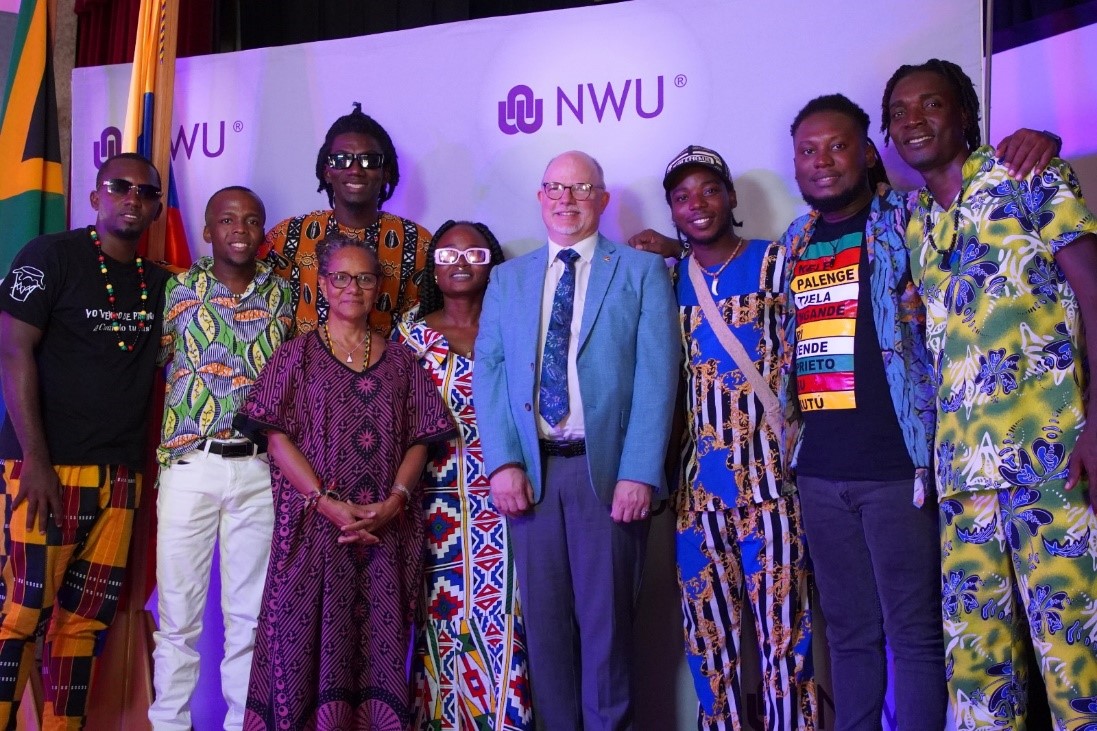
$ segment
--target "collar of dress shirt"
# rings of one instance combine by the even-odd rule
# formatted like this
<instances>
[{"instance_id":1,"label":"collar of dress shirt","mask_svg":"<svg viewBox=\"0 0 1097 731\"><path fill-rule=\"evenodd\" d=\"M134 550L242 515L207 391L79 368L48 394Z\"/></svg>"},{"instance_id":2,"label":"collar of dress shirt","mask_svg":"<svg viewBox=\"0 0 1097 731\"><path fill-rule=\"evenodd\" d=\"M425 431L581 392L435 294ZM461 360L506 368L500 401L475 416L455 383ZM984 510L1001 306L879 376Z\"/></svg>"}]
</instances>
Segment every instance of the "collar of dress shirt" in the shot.
<instances>
[{"instance_id":1,"label":"collar of dress shirt","mask_svg":"<svg viewBox=\"0 0 1097 731\"><path fill-rule=\"evenodd\" d=\"M569 247L562 247L549 239L548 244L548 266L551 267L560 251L565 248L570 248L578 254L583 262L588 263L593 259L594 253L598 238L597 232Z\"/></svg>"}]
</instances>

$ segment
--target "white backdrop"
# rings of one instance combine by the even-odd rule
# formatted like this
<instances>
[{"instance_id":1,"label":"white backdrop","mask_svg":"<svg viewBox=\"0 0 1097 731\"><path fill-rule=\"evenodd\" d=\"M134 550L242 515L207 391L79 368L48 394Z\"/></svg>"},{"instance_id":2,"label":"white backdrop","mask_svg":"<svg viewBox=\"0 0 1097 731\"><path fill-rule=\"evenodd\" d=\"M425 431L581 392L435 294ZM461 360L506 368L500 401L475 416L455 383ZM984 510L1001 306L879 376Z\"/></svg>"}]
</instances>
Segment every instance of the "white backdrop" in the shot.
<instances>
[{"instance_id":1,"label":"white backdrop","mask_svg":"<svg viewBox=\"0 0 1097 731\"><path fill-rule=\"evenodd\" d=\"M328 206L314 176L315 157L329 124L357 101L391 133L400 158L401 183L385 208L434 229L448 217L486 221L511 253L533 248L543 235L535 194L546 160L563 149L580 148L596 156L604 166L612 201L603 219L603 232L620 240L647 226L669 231L669 216L660 183L666 162L688 143L702 144L720 150L732 168L745 234L773 238L804 208L793 180L789 124L802 105L819 94L843 92L863 106L876 124L884 83L897 66L937 56L958 62L978 84L982 76L980 0L922 0L916 9L885 13L879 0L835 0L808 4L791 0L637 0L627 3L444 25L367 37L179 60L177 68L174 161L181 205L193 254L209 253L201 238L202 210L210 193L230 183L252 186L267 203L268 226L287 216ZM655 521L637 639L640 662L638 728L658 730L693 727L696 701L684 662L673 569L672 525L666 515ZM94 220L85 194L93 188L97 164L119 144L110 129L123 127L129 72L129 65L74 70L71 223L79 226ZM196 700L195 728L217 728L223 711L217 688L217 593L212 593L201 692ZM884 158L895 180L913 180L890 149ZM748 698L748 723L761 719L758 698ZM530 113L507 114L507 97L530 109ZM885 708L885 729L894 727Z\"/></svg>"},{"instance_id":2,"label":"white backdrop","mask_svg":"<svg viewBox=\"0 0 1097 731\"><path fill-rule=\"evenodd\" d=\"M861 104L876 121L884 82L898 65L937 56L958 61L977 82L981 77L979 0L925 0L915 12L883 13L875 0L845 0L807 5L791 0L760 3L735 0L638 0L627 3L444 25L351 39L178 60L173 148L181 204L192 248L201 253L201 214L209 194L227 184L253 186L267 204L269 222L328 205L313 176L315 156L328 126L356 100L391 133L400 156L402 182L386 208L433 229L451 216L484 220L508 245L528 249L543 234L534 195L545 163L554 153L578 146L603 162L612 199L603 225L607 235L622 238L647 225L666 229L670 222L660 184L665 163L688 143L704 144L723 152L736 178L741 218L749 235L776 236L803 207L792 177L789 123L804 102L822 93L843 92ZM72 221L75 226L93 218L85 193L93 188L96 154L105 157L104 129L123 127L129 65L76 69L73 75ZM522 84L542 101L541 126L533 133L506 134L500 130L499 103ZM889 154L890 168L901 165ZM582 123L571 108L582 109Z\"/></svg>"}]
</instances>

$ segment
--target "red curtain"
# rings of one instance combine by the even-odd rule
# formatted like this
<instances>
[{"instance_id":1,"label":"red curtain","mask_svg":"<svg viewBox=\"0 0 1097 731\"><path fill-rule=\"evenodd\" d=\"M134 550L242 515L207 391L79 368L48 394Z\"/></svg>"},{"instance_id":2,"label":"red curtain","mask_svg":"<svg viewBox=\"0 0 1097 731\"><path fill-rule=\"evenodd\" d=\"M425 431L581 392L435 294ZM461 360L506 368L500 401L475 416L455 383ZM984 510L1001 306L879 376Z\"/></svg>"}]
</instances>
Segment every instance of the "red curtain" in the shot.
<instances>
[{"instance_id":1,"label":"red curtain","mask_svg":"<svg viewBox=\"0 0 1097 731\"><path fill-rule=\"evenodd\" d=\"M140 0L76 0L74 9L78 16L76 66L88 66L132 62ZM177 56L182 57L212 53L214 45L214 0L189 0L180 3Z\"/></svg>"}]
</instances>

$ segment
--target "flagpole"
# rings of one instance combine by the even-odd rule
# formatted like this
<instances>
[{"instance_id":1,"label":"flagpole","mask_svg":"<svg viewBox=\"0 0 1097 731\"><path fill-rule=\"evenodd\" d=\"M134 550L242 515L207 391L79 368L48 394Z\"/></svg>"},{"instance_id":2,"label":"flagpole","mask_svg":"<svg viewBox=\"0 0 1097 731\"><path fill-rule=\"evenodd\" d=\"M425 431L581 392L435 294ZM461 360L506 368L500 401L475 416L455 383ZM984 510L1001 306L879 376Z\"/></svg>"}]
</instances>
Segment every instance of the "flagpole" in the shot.
<instances>
[{"instance_id":1,"label":"flagpole","mask_svg":"<svg viewBox=\"0 0 1097 731\"><path fill-rule=\"evenodd\" d=\"M160 0L162 9L162 16L159 37L158 67L155 85L155 103L152 134L152 160L162 177L163 199L166 205L170 183L170 151L175 79L175 68L177 53L179 0ZM148 255L151 260L163 260L167 228L166 208L165 213L149 228Z\"/></svg>"}]
</instances>

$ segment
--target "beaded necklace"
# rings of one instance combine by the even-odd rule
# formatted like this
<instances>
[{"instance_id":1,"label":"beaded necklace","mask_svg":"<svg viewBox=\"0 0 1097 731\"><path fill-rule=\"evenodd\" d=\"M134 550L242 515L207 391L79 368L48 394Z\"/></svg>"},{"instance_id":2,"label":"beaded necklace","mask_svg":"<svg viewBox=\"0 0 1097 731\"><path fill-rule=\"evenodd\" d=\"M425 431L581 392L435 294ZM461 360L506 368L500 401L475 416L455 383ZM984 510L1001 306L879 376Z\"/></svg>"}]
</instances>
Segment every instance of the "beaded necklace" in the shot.
<instances>
[{"instance_id":1,"label":"beaded necklace","mask_svg":"<svg viewBox=\"0 0 1097 731\"><path fill-rule=\"evenodd\" d=\"M953 215L953 230L951 239L948 247L943 249L938 246L933 235L933 228L929 210L925 212L923 220L923 245L927 245L941 255L945 269L952 269L959 232L960 216L960 206L958 200Z\"/></svg>"},{"instance_id":2,"label":"beaded necklace","mask_svg":"<svg viewBox=\"0 0 1097 731\"><path fill-rule=\"evenodd\" d=\"M369 332L363 341L347 352L346 361L347 364L353 364L353 354L364 345L366 346L363 352L363 369L368 367L371 355L372 341L372 332ZM333 356L340 359L335 350L335 343L330 334L327 321L323 325L324 334L325 338L328 342L329 349Z\"/></svg>"},{"instance_id":3,"label":"beaded necklace","mask_svg":"<svg viewBox=\"0 0 1097 731\"><path fill-rule=\"evenodd\" d=\"M116 346L122 351L132 352L141 334L150 329L149 321L151 317L144 308L148 300L148 289L144 274L143 260L140 255L136 255L135 260L139 281L141 311L135 314L135 324L136 332L132 342L127 343L121 334ZM90 237L96 249L99 269L104 280L110 312L108 318L111 322L111 331L118 333L123 332L124 327L121 322L122 314L117 311L114 289L109 277L106 259L97 231L94 227L89 230Z\"/></svg>"}]
</instances>

